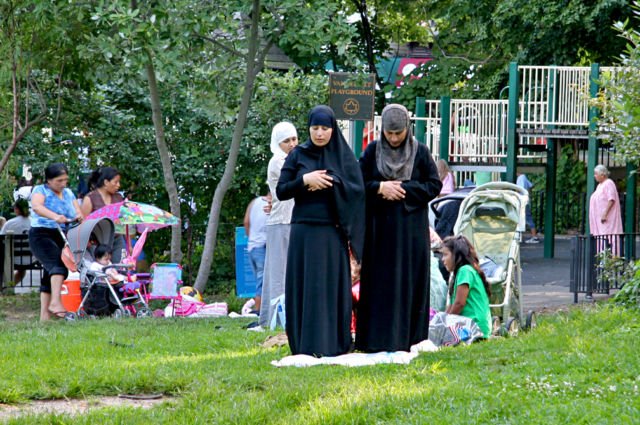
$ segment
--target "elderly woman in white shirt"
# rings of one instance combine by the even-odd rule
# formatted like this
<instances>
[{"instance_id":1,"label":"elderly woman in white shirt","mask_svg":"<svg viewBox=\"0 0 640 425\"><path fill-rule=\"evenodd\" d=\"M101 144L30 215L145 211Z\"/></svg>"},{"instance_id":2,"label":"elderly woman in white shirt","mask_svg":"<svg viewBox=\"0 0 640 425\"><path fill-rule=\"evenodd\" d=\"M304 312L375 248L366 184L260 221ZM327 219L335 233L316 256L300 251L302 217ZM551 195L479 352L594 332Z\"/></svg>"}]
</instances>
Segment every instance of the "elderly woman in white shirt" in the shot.
<instances>
[{"instance_id":1,"label":"elderly woman in white shirt","mask_svg":"<svg viewBox=\"0 0 640 425\"><path fill-rule=\"evenodd\" d=\"M282 167L287 156L298 144L298 136L295 127L290 122L280 122L273 127L270 146L273 155L268 165L267 176L267 181L272 197L272 207L266 223L267 234L266 253L264 268L264 275L259 324L264 328L270 325L275 310L270 301L284 295L285 290L285 280L291 216L295 200L280 201L277 196L276 189Z\"/></svg>"}]
</instances>

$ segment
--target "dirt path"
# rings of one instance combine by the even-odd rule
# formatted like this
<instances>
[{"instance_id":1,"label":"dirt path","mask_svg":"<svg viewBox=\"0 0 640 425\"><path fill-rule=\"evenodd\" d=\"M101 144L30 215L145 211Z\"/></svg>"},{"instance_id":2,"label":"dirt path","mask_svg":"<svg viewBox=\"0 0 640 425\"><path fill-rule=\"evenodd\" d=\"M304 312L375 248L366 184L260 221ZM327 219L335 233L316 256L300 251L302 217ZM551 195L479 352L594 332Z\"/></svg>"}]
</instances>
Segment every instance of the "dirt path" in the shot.
<instances>
[{"instance_id":1,"label":"dirt path","mask_svg":"<svg viewBox=\"0 0 640 425\"><path fill-rule=\"evenodd\" d=\"M0 421L4 421L21 417L26 415L45 414L66 414L74 416L87 413L93 410L109 407L120 407L124 406L137 408L148 409L160 403L168 401L173 399L169 397L152 395L150 399L148 396L136 396L141 398L132 399L127 396L119 397L115 396L105 397L94 397L86 399L49 400L35 401L19 405L14 405L0 404Z\"/></svg>"}]
</instances>

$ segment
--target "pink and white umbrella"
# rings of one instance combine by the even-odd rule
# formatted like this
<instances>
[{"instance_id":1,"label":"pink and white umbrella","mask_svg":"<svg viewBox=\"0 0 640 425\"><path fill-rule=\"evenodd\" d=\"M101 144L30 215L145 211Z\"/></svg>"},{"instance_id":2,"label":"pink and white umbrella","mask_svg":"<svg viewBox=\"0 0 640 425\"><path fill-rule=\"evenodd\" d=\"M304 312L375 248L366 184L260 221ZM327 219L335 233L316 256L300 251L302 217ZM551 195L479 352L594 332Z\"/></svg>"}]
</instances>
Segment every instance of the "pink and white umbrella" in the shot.
<instances>
[{"instance_id":1,"label":"pink and white umbrella","mask_svg":"<svg viewBox=\"0 0 640 425\"><path fill-rule=\"evenodd\" d=\"M93 212L86 217L87 219L100 218L110 218L115 224L117 229L123 227L126 234L128 259L135 260L140 253L144 244L148 231L152 231L161 228L180 224L180 219L170 213L152 205L133 201L126 200L124 201L107 205ZM134 226L138 231L142 233L132 252L129 231L129 226Z\"/></svg>"}]
</instances>

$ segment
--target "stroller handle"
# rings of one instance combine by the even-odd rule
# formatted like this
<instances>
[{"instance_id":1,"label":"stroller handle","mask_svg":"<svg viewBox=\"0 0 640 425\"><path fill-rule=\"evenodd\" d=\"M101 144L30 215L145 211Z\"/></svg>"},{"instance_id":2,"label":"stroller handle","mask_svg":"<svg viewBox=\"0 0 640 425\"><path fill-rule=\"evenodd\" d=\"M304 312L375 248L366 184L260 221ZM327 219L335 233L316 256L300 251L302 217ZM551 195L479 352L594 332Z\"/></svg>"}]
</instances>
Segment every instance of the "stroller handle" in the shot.
<instances>
[{"instance_id":1,"label":"stroller handle","mask_svg":"<svg viewBox=\"0 0 640 425\"><path fill-rule=\"evenodd\" d=\"M484 191L495 190L510 190L515 192L519 194L519 195L528 196L527 190L515 184L508 182L489 182L482 185L476 187L471 193L476 193Z\"/></svg>"},{"instance_id":2,"label":"stroller handle","mask_svg":"<svg viewBox=\"0 0 640 425\"><path fill-rule=\"evenodd\" d=\"M80 218L77 217L73 219L67 219L67 221L63 223L56 222L57 227L58 229L61 233L65 233L69 231L69 230L78 226L81 224Z\"/></svg>"},{"instance_id":3,"label":"stroller handle","mask_svg":"<svg viewBox=\"0 0 640 425\"><path fill-rule=\"evenodd\" d=\"M126 263L121 263L117 264L111 264L103 267L101 270L106 271L110 269L132 269L136 266L134 264Z\"/></svg>"}]
</instances>

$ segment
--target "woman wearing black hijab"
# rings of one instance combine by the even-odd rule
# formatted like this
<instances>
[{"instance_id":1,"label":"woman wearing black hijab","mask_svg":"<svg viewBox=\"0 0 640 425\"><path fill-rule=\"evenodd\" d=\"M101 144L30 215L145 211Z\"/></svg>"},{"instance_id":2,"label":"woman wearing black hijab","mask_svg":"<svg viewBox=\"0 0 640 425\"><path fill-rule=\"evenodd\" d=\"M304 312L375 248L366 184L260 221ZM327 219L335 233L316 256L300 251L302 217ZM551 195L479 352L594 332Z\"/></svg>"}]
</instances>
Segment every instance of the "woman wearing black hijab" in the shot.
<instances>
[{"instance_id":1,"label":"woman wearing black hijab","mask_svg":"<svg viewBox=\"0 0 640 425\"><path fill-rule=\"evenodd\" d=\"M419 144L412 135L408 111L402 105L392 104L384 108L382 114L382 131L379 139L368 145L360 161L366 189L366 230L364 254L362 263L356 332L356 348L366 352L409 350L411 345L427 339L429 322L430 246L428 215L428 203L438 195L442 186L435 163L428 148Z\"/></svg>"},{"instance_id":2,"label":"woman wearing black hijab","mask_svg":"<svg viewBox=\"0 0 640 425\"><path fill-rule=\"evenodd\" d=\"M292 354L305 354L317 356L332 356L347 353L351 343L350 325L352 304L349 256L349 245L357 258L361 258L364 239L364 187L361 173L356 159L346 142L337 124L333 111L328 106L316 106L310 112L308 121L309 139L289 153L282 169L276 192L279 200L296 199L292 214L285 287L286 329Z\"/></svg>"}]
</instances>

